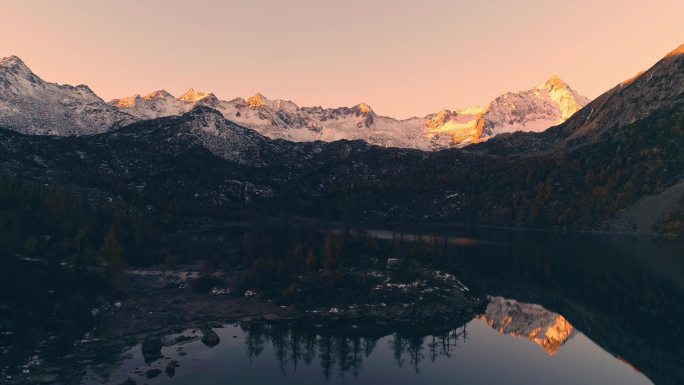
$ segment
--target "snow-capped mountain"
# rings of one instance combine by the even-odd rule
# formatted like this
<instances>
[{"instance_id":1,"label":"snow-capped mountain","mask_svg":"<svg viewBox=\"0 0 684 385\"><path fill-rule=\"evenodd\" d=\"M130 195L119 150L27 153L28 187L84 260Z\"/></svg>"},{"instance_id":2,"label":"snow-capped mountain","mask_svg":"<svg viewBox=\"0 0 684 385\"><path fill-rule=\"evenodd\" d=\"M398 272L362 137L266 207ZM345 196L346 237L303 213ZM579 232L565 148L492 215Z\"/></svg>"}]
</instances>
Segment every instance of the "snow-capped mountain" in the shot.
<instances>
[{"instance_id":1,"label":"snow-capped mountain","mask_svg":"<svg viewBox=\"0 0 684 385\"><path fill-rule=\"evenodd\" d=\"M436 150L479 142L503 132L524 131L541 131L549 127L563 122L575 112L588 103L588 99L580 95L557 77L553 76L545 83L531 90L504 94L484 108L474 107L458 110L444 110L421 118L417 117L401 120L376 114L365 102L352 107L329 108L315 107L299 107L295 102L279 99L271 100L259 93L247 99L238 98L228 101L220 100L213 94L188 90L182 97L174 98L165 91L157 91L144 96L137 95L126 98L113 100L109 103L141 120L185 113L198 104L217 109L228 119L249 128L253 129L270 138L302 142L320 140L329 142L343 139L354 140L361 139L371 144L387 147L413 148L425 150Z\"/></svg>"},{"instance_id":2,"label":"snow-capped mountain","mask_svg":"<svg viewBox=\"0 0 684 385\"><path fill-rule=\"evenodd\" d=\"M523 337L542 347L550 355L555 355L559 348L570 338L574 335L575 328L562 316L550 311L539 305L518 302L518 301L501 297L490 297L484 314L480 317L499 333L515 336Z\"/></svg>"},{"instance_id":3,"label":"snow-capped mountain","mask_svg":"<svg viewBox=\"0 0 684 385\"><path fill-rule=\"evenodd\" d=\"M190 89L180 97L175 97L165 90L113 100L107 104L84 85L74 87L45 82L33 73L19 58L13 56L0 60L0 125L23 133L43 135L82 135L99 133L137 121L185 114L198 105L216 109L231 121L252 129L270 138L302 142L314 141L359 140L385 147L414 148L424 150L436 150L479 142L503 132L522 131L540 131L564 121L589 101L555 76L542 85L531 90L504 94L484 108L475 107L458 110L445 110L426 116L400 120L376 114L371 107L364 103L349 107L332 108L312 107L300 107L293 102L280 99L271 100L259 93L246 99L221 100L212 93L200 92Z\"/></svg>"},{"instance_id":4,"label":"snow-capped mountain","mask_svg":"<svg viewBox=\"0 0 684 385\"><path fill-rule=\"evenodd\" d=\"M184 104L189 104L182 100L176 98L164 90L153 92L143 96L137 95L125 98L113 100L109 103L116 107L125 111L139 120L151 119L162 116L167 116L176 115L183 111Z\"/></svg>"},{"instance_id":5,"label":"snow-capped mountain","mask_svg":"<svg viewBox=\"0 0 684 385\"><path fill-rule=\"evenodd\" d=\"M684 49L678 49L633 81L625 82L577 112L564 123L539 133L503 134L461 151L424 152L372 146L363 141L309 142L273 140L231 121L233 116L287 133L337 133L335 123L353 132L379 133L381 127L396 127L396 120L379 116L366 105L340 109L302 108L288 102L270 100L260 95L246 100L221 101L209 94L191 92L181 100L162 93L129 100L131 104L159 100L159 109L200 104L182 115L140 121L123 128L81 138L51 138L21 134L0 128L0 165L4 175L19 175L35 184L66 185L81 184L81 188L128 198L145 208L149 201L179 213L231 219L263 213L365 222L481 223L502 226L528 226L567 229L602 229L620 213L642 204L644 198L674 212L680 209L680 200L662 197L681 181L682 160L680 143L684 142ZM427 129L416 129L416 140L424 140L423 133L446 128L446 137L466 126L484 132L487 123L485 108L441 112L421 118ZM279 126L296 118L309 125L294 130ZM5 91L14 85L12 76L4 75ZM406 136L388 137L395 142ZM546 186L540 195L538 186ZM500 320L490 313L487 318Z\"/></svg>"},{"instance_id":6,"label":"snow-capped mountain","mask_svg":"<svg viewBox=\"0 0 684 385\"><path fill-rule=\"evenodd\" d=\"M99 133L133 122L135 118L106 103L85 85L73 86L46 82L37 76L16 55L0 59L0 127L8 128L22 133L44 135L81 135Z\"/></svg>"},{"instance_id":7,"label":"snow-capped mountain","mask_svg":"<svg viewBox=\"0 0 684 385\"><path fill-rule=\"evenodd\" d=\"M575 91L558 77L554 75L543 84L531 90L505 94L496 98L489 106L483 115L484 122L483 131L483 137L488 138L501 133L520 131L531 132L540 132L551 126L562 123L584 106L589 103L588 99Z\"/></svg>"}]
</instances>

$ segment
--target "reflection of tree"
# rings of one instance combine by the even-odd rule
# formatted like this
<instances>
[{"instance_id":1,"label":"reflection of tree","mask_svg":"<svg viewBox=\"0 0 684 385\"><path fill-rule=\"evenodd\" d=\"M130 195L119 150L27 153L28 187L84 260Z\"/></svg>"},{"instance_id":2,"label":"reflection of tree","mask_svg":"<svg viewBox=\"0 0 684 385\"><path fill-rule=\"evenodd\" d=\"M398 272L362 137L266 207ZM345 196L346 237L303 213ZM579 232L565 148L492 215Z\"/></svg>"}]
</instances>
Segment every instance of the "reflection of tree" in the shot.
<instances>
[{"instance_id":1,"label":"reflection of tree","mask_svg":"<svg viewBox=\"0 0 684 385\"><path fill-rule=\"evenodd\" d=\"M323 375L327 382L330 378L331 370L334 362L333 357L333 350L332 337L328 336L322 336L319 341L319 352L321 364Z\"/></svg>"},{"instance_id":2,"label":"reflection of tree","mask_svg":"<svg viewBox=\"0 0 684 385\"><path fill-rule=\"evenodd\" d=\"M296 372L297 368L297 365L300 360L302 356L301 336L300 332L296 330L292 330L290 334L289 345L291 354L290 355L293 364L293 368Z\"/></svg>"},{"instance_id":3,"label":"reflection of tree","mask_svg":"<svg viewBox=\"0 0 684 385\"><path fill-rule=\"evenodd\" d=\"M401 368L403 365L403 354L405 350L405 343L404 339L397 334L394 334L392 341L390 342L390 346L392 350L394 359L397 366Z\"/></svg>"},{"instance_id":4,"label":"reflection of tree","mask_svg":"<svg viewBox=\"0 0 684 385\"><path fill-rule=\"evenodd\" d=\"M465 342L468 334L466 329L466 325L463 325L448 332L438 335L431 336L427 345L429 352L430 359L433 363L439 357L451 358L452 354L452 349L458 346L458 341Z\"/></svg>"},{"instance_id":5,"label":"reflection of tree","mask_svg":"<svg viewBox=\"0 0 684 385\"><path fill-rule=\"evenodd\" d=\"M258 357L263 350L265 342L264 333L264 325L259 323L252 323L248 324L243 324L241 327L246 334L245 342L247 355L251 363L254 358Z\"/></svg>"},{"instance_id":6,"label":"reflection of tree","mask_svg":"<svg viewBox=\"0 0 684 385\"><path fill-rule=\"evenodd\" d=\"M335 349L335 354L337 358L339 373L339 377L343 380L345 373L349 371L351 367L352 356L352 350L350 346L350 340L346 337L342 336L333 338Z\"/></svg>"},{"instance_id":7,"label":"reflection of tree","mask_svg":"<svg viewBox=\"0 0 684 385\"><path fill-rule=\"evenodd\" d=\"M282 373L285 373L285 368L287 364L289 354L288 353L289 346L285 343L285 335L287 331L280 327L272 327L268 329L270 331L269 335L275 356L279 363L279 366Z\"/></svg>"},{"instance_id":8,"label":"reflection of tree","mask_svg":"<svg viewBox=\"0 0 684 385\"><path fill-rule=\"evenodd\" d=\"M427 345L429 352L430 362L435 362L439 354L438 353L438 347L439 345L437 341L439 339L435 336L431 336L429 341Z\"/></svg>"},{"instance_id":9,"label":"reflection of tree","mask_svg":"<svg viewBox=\"0 0 684 385\"><path fill-rule=\"evenodd\" d=\"M311 364L316 355L315 350L316 349L317 337L314 333L307 333L304 338L305 339L304 346L304 354L303 358L307 366Z\"/></svg>"},{"instance_id":10,"label":"reflection of tree","mask_svg":"<svg viewBox=\"0 0 684 385\"><path fill-rule=\"evenodd\" d=\"M301 329L291 329L283 325L273 325L254 323L241 326L246 334L246 351L250 361L262 352L266 344L270 343L281 372L285 373L289 365L295 372L302 362L307 366L311 365L317 356L324 378L328 381L335 373L342 381L349 372L355 378L360 375L364 359L370 357L380 338L371 336L367 337L344 335L325 335L319 336L310 331ZM415 334L403 335L396 333L388 337L388 347L391 351L396 365L402 367L406 361L405 355L408 355L408 361L415 372L420 372L420 362L427 357L425 351L427 346L427 355L433 363L438 357L450 358L455 347L467 337L465 325L438 335L427 336Z\"/></svg>"},{"instance_id":11,"label":"reflection of tree","mask_svg":"<svg viewBox=\"0 0 684 385\"><path fill-rule=\"evenodd\" d=\"M361 352L362 348L362 338L357 337L352 340L352 359L351 366L353 370L353 375L356 379L360 373L362 365L363 357L363 353Z\"/></svg>"},{"instance_id":12,"label":"reflection of tree","mask_svg":"<svg viewBox=\"0 0 684 385\"><path fill-rule=\"evenodd\" d=\"M363 343L362 343L364 351L365 356L368 357L371 355L377 344L378 338L374 337L363 338Z\"/></svg>"},{"instance_id":13,"label":"reflection of tree","mask_svg":"<svg viewBox=\"0 0 684 385\"><path fill-rule=\"evenodd\" d=\"M419 363L424 357L422 352L424 343L424 337L416 336L408 338L408 345L407 349L409 354L409 358L415 372L418 373L419 371Z\"/></svg>"}]
</instances>

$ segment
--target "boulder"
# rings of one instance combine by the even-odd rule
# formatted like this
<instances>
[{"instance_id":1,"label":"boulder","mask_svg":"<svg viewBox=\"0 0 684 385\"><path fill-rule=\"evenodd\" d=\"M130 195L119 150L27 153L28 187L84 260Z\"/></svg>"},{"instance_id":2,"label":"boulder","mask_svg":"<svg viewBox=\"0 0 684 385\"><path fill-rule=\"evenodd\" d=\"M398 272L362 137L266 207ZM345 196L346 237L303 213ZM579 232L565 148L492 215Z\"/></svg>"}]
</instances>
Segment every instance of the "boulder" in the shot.
<instances>
[{"instance_id":1,"label":"boulder","mask_svg":"<svg viewBox=\"0 0 684 385\"><path fill-rule=\"evenodd\" d=\"M201 340L203 344L204 344L209 347L211 347L215 346L219 344L220 340L219 336L212 330L212 329L208 328L202 330L203 336Z\"/></svg>"},{"instance_id":2,"label":"boulder","mask_svg":"<svg viewBox=\"0 0 684 385\"><path fill-rule=\"evenodd\" d=\"M144 354L155 353L161 352L162 344L161 338L157 336L153 335L148 335L143 342L141 347Z\"/></svg>"},{"instance_id":3,"label":"boulder","mask_svg":"<svg viewBox=\"0 0 684 385\"><path fill-rule=\"evenodd\" d=\"M151 369L146 372L146 376L149 380L158 376L163 372L159 369L155 368L156 369Z\"/></svg>"},{"instance_id":4,"label":"boulder","mask_svg":"<svg viewBox=\"0 0 684 385\"><path fill-rule=\"evenodd\" d=\"M169 362L165 368L165 372L168 377L174 377L176 368L178 366L178 362L174 360L173 360Z\"/></svg>"}]
</instances>

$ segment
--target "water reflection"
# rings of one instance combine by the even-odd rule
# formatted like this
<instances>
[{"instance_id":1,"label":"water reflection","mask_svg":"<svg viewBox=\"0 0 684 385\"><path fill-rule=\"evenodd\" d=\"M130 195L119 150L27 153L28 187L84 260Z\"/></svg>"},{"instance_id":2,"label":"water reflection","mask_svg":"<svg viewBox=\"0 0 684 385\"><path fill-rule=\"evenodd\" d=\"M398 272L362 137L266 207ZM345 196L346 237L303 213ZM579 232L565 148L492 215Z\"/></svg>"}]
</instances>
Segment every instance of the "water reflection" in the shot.
<instances>
[{"instance_id":1,"label":"water reflection","mask_svg":"<svg viewBox=\"0 0 684 385\"><path fill-rule=\"evenodd\" d=\"M513 336L526 338L543 348L551 356L555 355L563 344L574 335L575 329L563 316L547 310L541 306L536 304L522 303L515 300L498 297L490 297L485 313L480 317L489 325L500 333Z\"/></svg>"},{"instance_id":2,"label":"water reflection","mask_svg":"<svg viewBox=\"0 0 684 385\"><path fill-rule=\"evenodd\" d=\"M273 324L251 323L215 329L222 342L210 349L197 339L174 341L175 336L166 336L161 358L146 364L138 346L126 352L120 366L108 377L89 373L82 382L120 384L130 375L139 383L210 384L222 382L296 384L338 382L374 385L381 381L396 384L423 383L552 383L556 384L631 383L683 384L684 368L684 244L673 242L665 243L627 239L498 232L492 230L427 232L414 230L382 232L370 237L340 232L339 260L358 270L382 269L388 256L417 261L423 267L452 273L481 298L488 298L487 306L470 322L446 326L443 330L427 332L385 330L363 331L344 324L343 330ZM269 257L306 255L295 251L325 247L324 235L312 231L303 238L285 231L266 229L255 236L247 229L234 235L248 252L246 245L261 245L252 254ZM163 373L170 359L180 361L172 378ZM145 373L152 369L162 370L160 375L148 380ZM92 366L112 362L98 357ZM235 253L236 259L249 252ZM257 239L254 244L242 240Z\"/></svg>"},{"instance_id":3,"label":"water reflection","mask_svg":"<svg viewBox=\"0 0 684 385\"><path fill-rule=\"evenodd\" d=\"M624 362L604 351L580 332L570 326L557 328L563 317L540 306L492 296L488 312L465 324L435 334L418 334L407 332L397 332L387 335L356 330L332 331L319 328L291 327L285 324L251 323L228 325L214 329L222 341L211 349L200 342L198 329L164 337L163 358L145 364L139 345L124 354L125 358L117 370L107 378L88 375L83 384L109 383L118 385L129 378L137 382L168 384L213 384L227 381L238 383L283 384L349 383L358 384L377 384L379 379L396 384L412 384L416 383L449 384L455 381L472 384L506 383L513 384L547 383L562 384L610 383L631 384L649 384L650 380ZM170 365L174 367L173 371L164 370Z\"/></svg>"},{"instance_id":4,"label":"water reflection","mask_svg":"<svg viewBox=\"0 0 684 385\"><path fill-rule=\"evenodd\" d=\"M250 363L259 357L264 351L266 347L270 345L281 373L286 374L286 367L296 371L302 364L309 366L317 358L324 378L328 380L333 376L344 378L349 375L355 378L360 374L365 359L372 355L381 337L388 341L386 347L392 354L393 361L399 369L407 365L416 373L420 372L420 365L425 358L433 362L441 357L450 358L455 348L467 339L467 330L465 325L439 334L430 336L395 333L388 337L380 335L367 335L350 333L338 334L319 334L311 330L292 328L286 325L254 323L240 325L245 336L246 355Z\"/></svg>"}]
</instances>

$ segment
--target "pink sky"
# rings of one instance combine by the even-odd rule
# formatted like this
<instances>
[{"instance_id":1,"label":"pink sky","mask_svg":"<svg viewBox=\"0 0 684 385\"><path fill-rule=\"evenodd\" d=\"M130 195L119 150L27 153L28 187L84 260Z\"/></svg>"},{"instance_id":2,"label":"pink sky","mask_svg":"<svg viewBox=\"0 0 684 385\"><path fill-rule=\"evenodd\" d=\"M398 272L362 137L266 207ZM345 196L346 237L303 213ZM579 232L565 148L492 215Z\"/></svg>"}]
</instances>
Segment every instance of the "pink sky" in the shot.
<instances>
[{"instance_id":1,"label":"pink sky","mask_svg":"<svg viewBox=\"0 0 684 385\"><path fill-rule=\"evenodd\" d=\"M320 105L327 107L368 103L378 113L402 118L434 112L443 109L485 104L503 92L529 89L555 73L590 99L647 67L684 42L684 0L624 1L605 0L547 1L361 0L330 1L318 0L205 1L135 0L101 1L84 0L62 1L21 0L0 2L0 56L18 55L43 79L60 83L87 84L105 100L164 88L178 97L188 88L213 92L220 98L247 97L259 91L268 97L293 100L301 106Z\"/></svg>"}]
</instances>

